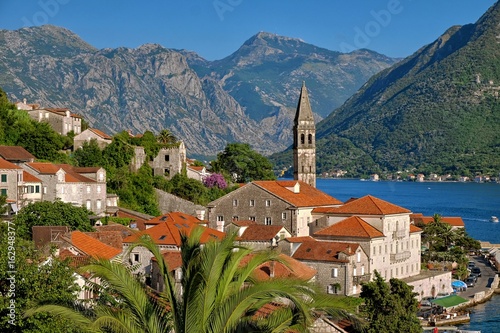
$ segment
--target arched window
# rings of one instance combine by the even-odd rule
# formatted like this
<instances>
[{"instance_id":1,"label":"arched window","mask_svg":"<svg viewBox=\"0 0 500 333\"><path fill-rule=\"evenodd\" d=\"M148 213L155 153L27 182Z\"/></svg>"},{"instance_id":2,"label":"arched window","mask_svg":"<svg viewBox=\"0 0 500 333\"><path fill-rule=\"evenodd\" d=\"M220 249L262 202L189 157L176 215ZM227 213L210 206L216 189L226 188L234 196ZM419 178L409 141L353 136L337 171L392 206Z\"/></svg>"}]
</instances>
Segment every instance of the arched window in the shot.
<instances>
[{"instance_id":1,"label":"arched window","mask_svg":"<svg viewBox=\"0 0 500 333\"><path fill-rule=\"evenodd\" d=\"M305 142L305 135L303 134L301 134L300 140L301 144L304 144Z\"/></svg>"},{"instance_id":2,"label":"arched window","mask_svg":"<svg viewBox=\"0 0 500 333\"><path fill-rule=\"evenodd\" d=\"M313 139L313 135L311 134L309 134L308 137L308 144L312 144Z\"/></svg>"}]
</instances>

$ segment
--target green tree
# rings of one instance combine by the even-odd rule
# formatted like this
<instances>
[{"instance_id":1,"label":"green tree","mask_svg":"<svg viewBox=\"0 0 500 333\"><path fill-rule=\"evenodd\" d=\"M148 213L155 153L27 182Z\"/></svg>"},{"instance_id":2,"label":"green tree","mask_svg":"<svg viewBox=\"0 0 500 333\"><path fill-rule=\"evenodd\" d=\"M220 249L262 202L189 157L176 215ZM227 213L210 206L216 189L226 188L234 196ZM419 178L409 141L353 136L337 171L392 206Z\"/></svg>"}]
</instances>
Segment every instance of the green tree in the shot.
<instances>
[{"instance_id":1,"label":"green tree","mask_svg":"<svg viewBox=\"0 0 500 333\"><path fill-rule=\"evenodd\" d=\"M225 150L217 155L217 159L211 162L212 171L228 175L236 182L247 182L255 180L274 180L276 177L273 171L273 166L266 157L265 157L251 149L250 144L238 143L231 143L226 146Z\"/></svg>"},{"instance_id":2,"label":"green tree","mask_svg":"<svg viewBox=\"0 0 500 333\"><path fill-rule=\"evenodd\" d=\"M56 201L52 202L48 201L42 201L29 204L20 210L13 220L17 227L17 236L27 239L32 239L32 226L47 226L51 225L56 226L68 226L72 230L90 231L93 229L90 223L89 217L92 213L83 207L76 207L69 203L65 203L61 201Z\"/></svg>"},{"instance_id":3,"label":"green tree","mask_svg":"<svg viewBox=\"0 0 500 333\"><path fill-rule=\"evenodd\" d=\"M64 333L77 332L70 321L47 314L41 313L28 318L23 318L24 311L38 304L49 303L72 304L76 299L76 293L79 287L74 283L73 272L67 264L56 259L46 261L34 247L33 242L19 238L10 238L7 223L0 223L0 229L2 237L0 241L0 284L0 332L25 333ZM9 323L14 318L15 325ZM11 228L16 226L11 224ZM13 249L8 247L13 245Z\"/></svg>"},{"instance_id":4,"label":"green tree","mask_svg":"<svg viewBox=\"0 0 500 333\"><path fill-rule=\"evenodd\" d=\"M177 142L177 138L168 130L166 129L162 129L164 130L161 130L157 137L157 141L163 145L169 145L174 144Z\"/></svg>"},{"instance_id":5,"label":"green tree","mask_svg":"<svg viewBox=\"0 0 500 333\"><path fill-rule=\"evenodd\" d=\"M85 141L80 148L73 152L73 157L75 161L77 166L82 167L92 167L101 166L104 164L103 161L102 151L98 144L96 139L92 139L89 141Z\"/></svg>"},{"instance_id":6,"label":"green tree","mask_svg":"<svg viewBox=\"0 0 500 333\"><path fill-rule=\"evenodd\" d=\"M413 287L409 286L404 282L398 279L391 278L388 285L377 271L375 271L375 277L373 281L363 284L360 296L365 300L365 310L368 320L368 324L367 333L394 332L402 332L413 333L422 332L422 328L417 317L418 306L418 302L415 297L417 293L413 293Z\"/></svg>"},{"instance_id":7,"label":"green tree","mask_svg":"<svg viewBox=\"0 0 500 333\"><path fill-rule=\"evenodd\" d=\"M315 311L324 311L336 317L347 316L338 306L337 298L318 292L314 285L301 280L287 279L273 279L263 282L255 279L253 273L260 265L271 260L279 260L277 252L261 252L254 254L247 260L252 250L234 246L235 234L220 241L212 241L202 246L200 240L202 232L198 229L192 232L191 237L181 236L182 277L181 281L182 293L176 288L175 281L162 257L159 248L149 239L143 239L138 246L145 246L153 253L158 263L165 287L164 292L154 295L141 283L131 275L130 270L119 263L101 260L85 268L97 276L108 286L118 300L118 307L97 306L92 317L87 317L68 308L54 305L40 307L27 314L31 315L48 311L71 319L77 326L89 331L128 332L220 333L233 332L304 332L313 323ZM257 311L267 304L274 304L277 309L267 317L259 318L255 316ZM245 258L246 264L241 264Z\"/></svg>"}]
</instances>

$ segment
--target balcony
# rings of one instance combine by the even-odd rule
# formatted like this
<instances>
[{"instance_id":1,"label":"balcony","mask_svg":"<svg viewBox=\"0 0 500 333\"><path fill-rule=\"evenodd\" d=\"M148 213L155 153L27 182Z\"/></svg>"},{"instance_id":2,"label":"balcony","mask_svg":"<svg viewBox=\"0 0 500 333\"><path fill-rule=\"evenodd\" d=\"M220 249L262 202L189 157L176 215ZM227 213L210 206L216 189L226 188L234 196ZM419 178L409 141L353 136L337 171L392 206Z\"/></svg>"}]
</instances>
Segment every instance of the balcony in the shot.
<instances>
[{"instance_id":1,"label":"balcony","mask_svg":"<svg viewBox=\"0 0 500 333\"><path fill-rule=\"evenodd\" d=\"M363 275L353 276L353 283L354 285L358 285L364 282L369 282L371 278L371 274L365 274Z\"/></svg>"},{"instance_id":2,"label":"balcony","mask_svg":"<svg viewBox=\"0 0 500 333\"><path fill-rule=\"evenodd\" d=\"M394 254L390 254L390 262L392 263L404 261L410 258L411 256L411 252L409 251L404 251L402 252L396 253Z\"/></svg>"},{"instance_id":3,"label":"balcony","mask_svg":"<svg viewBox=\"0 0 500 333\"><path fill-rule=\"evenodd\" d=\"M407 233L408 232L404 229L402 230L398 230L394 232L393 233L393 239L401 239L406 237Z\"/></svg>"}]
</instances>

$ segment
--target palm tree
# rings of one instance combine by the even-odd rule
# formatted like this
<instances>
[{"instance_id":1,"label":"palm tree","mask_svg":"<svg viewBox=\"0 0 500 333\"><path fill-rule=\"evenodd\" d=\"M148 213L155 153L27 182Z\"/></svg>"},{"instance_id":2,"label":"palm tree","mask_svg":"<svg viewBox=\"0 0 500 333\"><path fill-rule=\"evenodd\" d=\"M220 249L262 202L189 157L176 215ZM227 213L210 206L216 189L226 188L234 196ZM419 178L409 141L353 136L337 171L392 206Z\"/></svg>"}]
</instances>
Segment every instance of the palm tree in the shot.
<instances>
[{"instance_id":1,"label":"palm tree","mask_svg":"<svg viewBox=\"0 0 500 333\"><path fill-rule=\"evenodd\" d=\"M177 138L168 130L166 129L162 129L164 130L161 130L157 137L157 141L162 144L167 145L172 144L177 142Z\"/></svg>"},{"instance_id":2,"label":"palm tree","mask_svg":"<svg viewBox=\"0 0 500 333\"><path fill-rule=\"evenodd\" d=\"M256 280L253 274L257 267L271 260L282 262L276 252L270 251L254 253L249 249L234 245L235 235L230 235L220 241L212 241L201 245L201 229L193 231L189 237L182 235L181 255L182 259L182 294L176 289L174 280L157 246L149 239L143 239L135 246L143 246L149 249L156 259L165 285L165 290L155 296L131 274L131 270L119 263L100 260L84 268L101 279L119 301L119 307L97 306L91 318L67 308L51 305L38 307L29 313L48 312L70 318L81 327L92 332L103 330L114 332L164 332L187 333L272 332L307 332L318 313L325 313L336 317L347 316L345 312L338 309L338 299L321 293L309 282L292 279L274 279L263 281ZM262 310L265 306L273 309L269 315L263 315ZM243 265L242 260L251 254L250 259Z\"/></svg>"}]
</instances>

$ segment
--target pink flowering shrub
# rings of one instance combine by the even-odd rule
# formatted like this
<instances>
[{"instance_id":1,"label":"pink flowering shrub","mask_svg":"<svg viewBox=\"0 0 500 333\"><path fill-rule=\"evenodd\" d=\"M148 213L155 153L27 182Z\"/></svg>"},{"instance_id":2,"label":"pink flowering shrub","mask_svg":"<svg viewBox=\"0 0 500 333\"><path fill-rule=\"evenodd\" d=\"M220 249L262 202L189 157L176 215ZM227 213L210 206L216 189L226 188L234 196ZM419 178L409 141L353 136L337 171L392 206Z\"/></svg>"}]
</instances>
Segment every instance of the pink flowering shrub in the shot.
<instances>
[{"instance_id":1,"label":"pink flowering shrub","mask_svg":"<svg viewBox=\"0 0 500 333\"><path fill-rule=\"evenodd\" d=\"M227 183L223 176L221 174L215 173L214 173L204 179L203 182L204 185L209 188L216 187L223 189L227 188Z\"/></svg>"}]
</instances>

